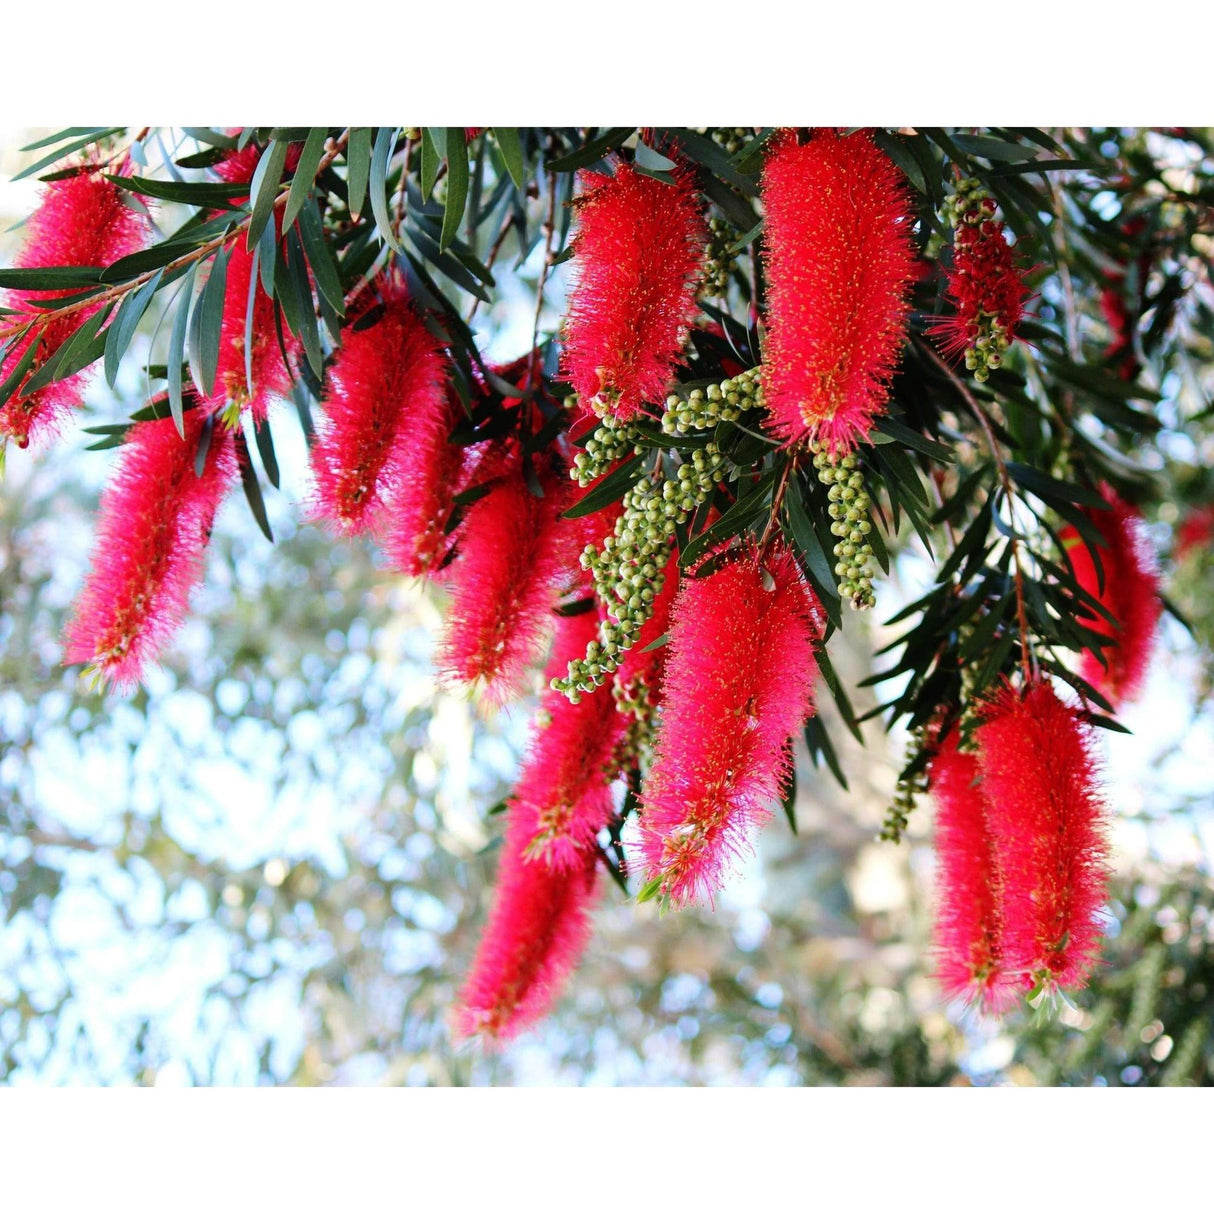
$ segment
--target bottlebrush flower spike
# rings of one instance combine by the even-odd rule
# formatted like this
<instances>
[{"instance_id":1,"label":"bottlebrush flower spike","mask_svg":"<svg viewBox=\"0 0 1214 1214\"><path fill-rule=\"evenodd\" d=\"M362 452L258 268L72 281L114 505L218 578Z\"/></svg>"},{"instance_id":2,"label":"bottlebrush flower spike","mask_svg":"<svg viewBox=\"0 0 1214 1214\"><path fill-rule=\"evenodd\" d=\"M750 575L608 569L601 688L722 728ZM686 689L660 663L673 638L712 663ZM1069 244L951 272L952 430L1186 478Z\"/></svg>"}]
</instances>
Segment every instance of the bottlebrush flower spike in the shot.
<instances>
[{"instance_id":1,"label":"bottlebrush flower spike","mask_svg":"<svg viewBox=\"0 0 1214 1214\"><path fill-rule=\"evenodd\" d=\"M285 396L289 392L291 377L282 349L293 359L301 348L299 340L284 324L280 346L272 301L259 281L253 282L254 254L246 249L241 238L231 246L226 269L224 301L214 392L207 404L213 410L224 410L225 422L235 424L241 410L249 409L257 422L265 419L272 399ZM251 287L255 290L251 329L248 320ZM246 343L251 334L251 353L246 355Z\"/></svg>"},{"instance_id":2,"label":"bottlebrush flower spike","mask_svg":"<svg viewBox=\"0 0 1214 1214\"><path fill-rule=\"evenodd\" d=\"M382 307L373 323L346 325L341 349L331 369L323 401L325 415L310 454L315 483L314 510L345 533L357 533L390 521L394 534L404 530L401 548L416 547L427 522L433 501L414 502L409 488L422 488L422 497L434 498L436 474L450 487L452 469L444 458L450 451L458 467L459 450L446 442L453 419L446 391L445 364L440 341L431 334L409 299L403 282L389 281L382 289ZM424 545L432 556L434 545L427 540ZM416 554L408 563L419 564Z\"/></svg>"},{"instance_id":3,"label":"bottlebrush flower spike","mask_svg":"<svg viewBox=\"0 0 1214 1214\"><path fill-rule=\"evenodd\" d=\"M1105 484L1100 490L1111 509L1084 511L1105 541L1099 555L1104 574L1104 588L1102 593L1092 555L1074 526L1065 527L1058 533L1077 583L1107 609L1119 623L1117 628L1093 611L1080 613L1080 621L1094 632L1112 638L1113 643L1097 651L1085 651L1080 672L1083 678L1107 697L1114 706L1134 699L1141 691L1148 668L1162 606L1157 565L1140 515Z\"/></svg>"},{"instance_id":4,"label":"bottlebrush flower spike","mask_svg":"<svg viewBox=\"0 0 1214 1214\"><path fill-rule=\"evenodd\" d=\"M763 380L773 431L792 444L818 437L831 451L847 451L866 435L874 417L883 411L907 329L907 291L915 275L915 251L910 236L909 198L900 172L864 129L845 136L830 130L818 131L802 145L791 129L774 136L763 170L762 197L766 213L764 243L768 284L767 333Z\"/></svg>"},{"instance_id":5,"label":"bottlebrush flower spike","mask_svg":"<svg viewBox=\"0 0 1214 1214\"><path fill-rule=\"evenodd\" d=\"M1002 223L995 219L997 204L975 177L958 181L957 191L946 200L947 212L955 228L952 270L947 272L947 293L957 311L935 322L931 330L942 338L942 349L952 356L964 351L966 366L979 382L985 382L991 369L999 367L1022 319L1024 303L1029 294L1005 236Z\"/></svg>"},{"instance_id":6,"label":"bottlebrush flower spike","mask_svg":"<svg viewBox=\"0 0 1214 1214\"><path fill-rule=\"evenodd\" d=\"M510 805L492 909L470 972L459 995L452 1022L456 1037L478 1036L491 1048L499 1048L548 1012L584 950L591 931L590 913L597 893L597 861L590 852L570 871L557 870L527 855L539 825L535 811L523 802Z\"/></svg>"},{"instance_id":7,"label":"bottlebrush flower spike","mask_svg":"<svg viewBox=\"0 0 1214 1214\"><path fill-rule=\"evenodd\" d=\"M937 805L935 843L937 866L934 934L937 978L948 998L959 997L997 1015L1011 1007L1025 986L1024 974L1009 972L1004 941L1003 882L998 854L990 831L977 756L959 750L956 728L946 736L929 766L930 788Z\"/></svg>"},{"instance_id":8,"label":"bottlebrush flower spike","mask_svg":"<svg viewBox=\"0 0 1214 1214\"><path fill-rule=\"evenodd\" d=\"M457 555L447 574L452 588L440 661L450 679L483 685L490 704L496 706L516 692L524 672L542 641L561 581L577 556L573 549L577 533L559 516L568 503L570 481L551 468L536 468L543 497L533 495L525 479L521 456L516 450L508 469L487 493L471 505L460 529Z\"/></svg>"},{"instance_id":9,"label":"bottlebrush flower spike","mask_svg":"<svg viewBox=\"0 0 1214 1214\"><path fill-rule=\"evenodd\" d=\"M564 376L587 406L626 421L663 399L696 313L696 294L708 233L690 176L684 169L674 170L675 185L668 185L621 163L613 177L592 172L582 173L583 190L574 203L578 226L574 247L575 280L565 322Z\"/></svg>"},{"instance_id":10,"label":"bottlebrush flower spike","mask_svg":"<svg viewBox=\"0 0 1214 1214\"><path fill-rule=\"evenodd\" d=\"M215 511L239 471L233 436L219 427L212 434L202 475L195 475L195 458L204 421L203 410L195 408L184 415L185 439L180 438L171 419L141 422L131 430L115 474L102 499L90 574L80 595L66 633L65 664L87 662L101 679L123 689L135 686L185 617L190 591L197 580Z\"/></svg>"},{"instance_id":11,"label":"bottlebrush flower spike","mask_svg":"<svg viewBox=\"0 0 1214 1214\"><path fill-rule=\"evenodd\" d=\"M560 692L548 689L542 697L540 715L547 723L535 734L526 763L511 798L535 816L536 832L528 846L527 856L560 871L573 871L583 866L588 854L593 858L597 835L615 813L610 788L619 771L613 757L625 723L609 694L588 695L575 704ZM570 659L583 655L587 644L597 636L598 612L591 611L559 619L552 656L545 674L545 683L564 674Z\"/></svg>"},{"instance_id":12,"label":"bottlebrush flower spike","mask_svg":"<svg viewBox=\"0 0 1214 1214\"><path fill-rule=\"evenodd\" d=\"M753 549L729 556L712 574L684 579L673 606L654 761L642 792L639 851L651 884L660 882L661 893L675 906L694 900L712 900L734 858L751 847L751 834L769 815L787 774L791 739L813 710L814 646L822 630L821 608L787 548L776 546L763 555Z\"/></svg>"},{"instance_id":13,"label":"bottlebrush flower spike","mask_svg":"<svg viewBox=\"0 0 1214 1214\"><path fill-rule=\"evenodd\" d=\"M1102 935L1098 917L1106 898L1107 869L1106 812L1097 782L1090 729L1078 712L1061 701L1048 683L1034 682L1022 693L1006 685L988 708L976 733L988 822L1003 877L1004 954L1008 968L1026 972L1047 990L1082 987L1097 959Z\"/></svg>"},{"instance_id":14,"label":"bottlebrush flower spike","mask_svg":"<svg viewBox=\"0 0 1214 1214\"><path fill-rule=\"evenodd\" d=\"M1203 506L1190 509L1176 530L1174 546L1174 556L1176 561L1182 561L1192 553L1203 551L1209 546L1214 534L1214 502Z\"/></svg>"},{"instance_id":15,"label":"bottlebrush flower spike","mask_svg":"<svg viewBox=\"0 0 1214 1214\"><path fill-rule=\"evenodd\" d=\"M147 218L123 203L123 190L87 165L78 172L50 183L26 226L26 238L15 260L16 268L31 269L59 266L107 266L143 247L151 231ZM19 388L0 410L0 436L12 438L23 449L33 439L53 436L71 411L81 406L88 370L23 395ZM0 364L0 382L13 372L38 334L42 343L28 371L27 381L101 305L89 304L68 315L37 326L10 348ZM75 294L72 289L35 291L11 291L4 294L3 304L20 315L6 318L6 328L46 314L33 306Z\"/></svg>"}]
</instances>

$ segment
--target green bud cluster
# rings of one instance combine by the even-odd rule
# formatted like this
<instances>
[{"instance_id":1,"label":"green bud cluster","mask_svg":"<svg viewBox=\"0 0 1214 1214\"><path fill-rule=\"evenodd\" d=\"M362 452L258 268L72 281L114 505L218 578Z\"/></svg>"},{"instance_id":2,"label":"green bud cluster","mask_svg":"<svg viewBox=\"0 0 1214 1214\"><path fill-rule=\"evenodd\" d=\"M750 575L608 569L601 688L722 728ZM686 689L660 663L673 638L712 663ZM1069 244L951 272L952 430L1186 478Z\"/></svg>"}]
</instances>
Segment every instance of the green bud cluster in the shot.
<instances>
[{"instance_id":1,"label":"green bud cluster","mask_svg":"<svg viewBox=\"0 0 1214 1214\"><path fill-rule=\"evenodd\" d=\"M714 443L686 455L673 480L656 474L640 478L623 498L623 512L600 551L588 544L581 557L582 567L591 573L598 598L605 605L608 618L601 623L598 639L590 643L584 658L570 661L567 678L553 680L551 685L577 703L583 693L591 692L617 669L624 654L634 645L643 626L652 616L654 602L663 588L675 527L686 523L694 509L708 500L722 475L725 458Z\"/></svg>"},{"instance_id":2,"label":"green bud cluster","mask_svg":"<svg viewBox=\"0 0 1214 1214\"><path fill-rule=\"evenodd\" d=\"M662 431L668 435L685 434L690 430L703 430L712 428L722 421L735 421L745 412L763 404L763 395L759 367L754 367L704 389L694 389L685 400L674 394L668 397L662 419Z\"/></svg>"},{"instance_id":3,"label":"green bud cluster","mask_svg":"<svg viewBox=\"0 0 1214 1214\"><path fill-rule=\"evenodd\" d=\"M697 133L709 136L715 143L729 154L732 155L743 149L754 136L754 128L736 128L697 128Z\"/></svg>"},{"instance_id":4,"label":"green bud cluster","mask_svg":"<svg viewBox=\"0 0 1214 1214\"><path fill-rule=\"evenodd\" d=\"M965 351L965 365L979 383L985 383L989 378L990 371L1001 366L1012 340L996 313L983 310L978 313L977 322L980 331ZM957 181L956 191L945 198L942 210L943 216L954 229L977 226L993 219L998 208L997 202L987 191L979 179L971 177Z\"/></svg>"},{"instance_id":5,"label":"green bud cluster","mask_svg":"<svg viewBox=\"0 0 1214 1214\"><path fill-rule=\"evenodd\" d=\"M574 458L570 475L581 487L585 487L604 474L618 461L635 450L639 454L640 448L636 447L637 434L630 424L621 422L607 415L579 453Z\"/></svg>"},{"instance_id":6,"label":"green bud cluster","mask_svg":"<svg viewBox=\"0 0 1214 1214\"><path fill-rule=\"evenodd\" d=\"M613 694L617 711L629 718L625 734L619 747L617 770L638 767L645 761L651 752L655 727L654 714L649 684L642 676L624 682L617 680L613 685Z\"/></svg>"},{"instance_id":7,"label":"green bud cluster","mask_svg":"<svg viewBox=\"0 0 1214 1214\"><path fill-rule=\"evenodd\" d=\"M868 516L871 502L857 456L851 454L842 456L825 448L817 439L810 443L819 480L828 486L829 508L832 534L839 538L833 549L836 559L835 572L839 579L840 594L857 610L869 609L875 604L870 563L874 550L867 537L871 534L872 524Z\"/></svg>"},{"instance_id":8,"label":"green bud cluster","mask_svg":"<svg viewBox=\"0 0 1214 1214\"><path fill-rule=\"evenodd\" d=\"M901 842L911 813L915 808L918 797L926 792L928 780L926 768L911 777L900 776L896 786L894 796L887 810L879 836L880 840L895 843ZM906 753L907 767L920 754L925 745L926 729L921 726L913 730L907 744Z\"/></svg>"},{"instance_id":9,"label":"green bud cluster","mask_svg":"<svg viewBox=\"0 0 1214 1214\"><path fill-rule=\"evenodd\" d=\"M710 298L724 296L727 292L731 278L735 256L730 250L736 241L735 230L727 221L714 216L709 219L709 240L707 245L705 267L701 285L701 295Z\"/></svg>"}]
</instances>

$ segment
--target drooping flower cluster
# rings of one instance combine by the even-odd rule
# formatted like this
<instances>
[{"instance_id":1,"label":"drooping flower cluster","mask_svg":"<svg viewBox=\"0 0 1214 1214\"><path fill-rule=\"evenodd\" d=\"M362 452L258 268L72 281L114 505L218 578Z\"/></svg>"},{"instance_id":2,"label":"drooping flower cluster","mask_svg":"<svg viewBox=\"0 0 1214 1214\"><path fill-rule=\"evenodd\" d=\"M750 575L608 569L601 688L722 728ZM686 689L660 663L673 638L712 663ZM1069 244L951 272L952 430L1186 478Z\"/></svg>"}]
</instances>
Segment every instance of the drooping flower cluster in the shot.
<instances>
[{"instance_id":1,"label":"drooping flower cluster","mask_svg":"<svg viewBox=\"0 0 1214 1214\"><path fill-rule=\"evenodd\" d=\"M589 917L597 882L596 835L614 813L610 787L617 773L612 751L624 723L610 696L602 695L574 704L558 692L548 691L541 702L540 725L533 735L528 757L508 804L506 836L489 921L458 1002L454 1025L459 1036L478 1035L491 1046L501 1044L546 1013L582 952L590 931ZM561 618L547 672L552 677L586 644L598 621L592 612Z\"/></svg>"},{"instance_id":2,"label":"drooping flower cluster","mask_svg":"<svg viewBox=\"0 0 1214 1214\"><path fill-rule=\"evenodd\" d=\"M625 421L663 399L696 312L696 295L708 231L689 175L682 168L674 172L675 184L666 184L621 163L613 175L583 173L583 191L575 201L577 224L574 263L576 280L571 292L565 324L564 375L586 406Z\"/></svg>"},{"instance_id":3,"label":"drooping flower cluster","mask_svg":"<svg viewBox=\"0 0 1214 1214\"><path fill-rule=\"evenodd\" d=\"M695 900L712 900L733 861L752 846L752 833L769 815L787 774L790 742L812 712L816 644L822 633L821 609L790 552L777 544L762 554L754 548L727 555L720 567L705 576L686 578L673 605L668 656L662 690L664 705L655 742L655 757L643 789L638 853L651 883L660 882L660 894L675 906Z\"/></svg>"},{"instance_id":4,"label":"drooping flower cluster","mask_svg":"<svg viewBox=\"0 0 1214 1214\"><path fill-rule=\"evenodd\" d=\"M447 574L452 590L439 660L449 679L482 686L489 704L499 704L517 692L523 674L541 646L555 600L575 561L576 530L560 517L568 502L570 485L559 469L539 464L534 468L541 497L528 484L521 450L515 449L489 490L470 506L459 533L457 555Z\"/></svg>"},{"instance_id":5,"label":"drooping flower cluster","mask_svg":"<svg viewBox=\"0 0 1214 1214\"><path fill-rule=\"evenodd\" d=\"M436 537L426 535L428 516L442 513L434 495L454 482L445 456L460 453L447 442L453 420L447 394L444 356L439 342L426 327L401 282L389 281L381 288L382 303L345 327L342 347L329 372L323 403L325 416L311 451L316 513L347 534L390 526L411 566L422 567L435 555Z\"/></svg>"},{"instance_id":6,"label":"drooping flower cluster","mask_svg":"<svg viewBox=\"0 0 1214 1214\"><path fill-rule=\"evenodd\" d=\"M1019 976L1009 972L1005 955L1002 898L1003 880L981 785L981 771L977 755L959 750L955 728L944 738L929 767L930 786L936 802L937 909L934 938L937 961L937 977L946 995L982 1004L988 1011L1001 1012L1010 1007L1024 986Z\"/></svg>"},{"instance_id":7,"label":"drooping flower cluster","mask_svg":"<svg viewBox=\"0 0 1214 1214\"><path fill-rule=\"evenodd\" d=\"M1101 941L1100 913L1106 899L1107 869L1106 810L1098 786L1090 729L1079 711L1061 701L1047 681L1035 681L1022 691L1006 685L984 711L976 732L977 754L959 752L955 735L945 738L932 765L932 790L937 799L938 900L935 933L939 978L947 994L967 997L998 1013L1009 1005L1017 988L1046 994L1082 987L1096 961Z\"/></svg>"},{"instance_id":8,"label":"drooping flower cluster","mask_svg":"<svg viewBox=\"0 0 1214 1214\"><path fill-rule=\"evenodd\" d=\"M123 191L93 166L83 166L79 171L49 183L35 212L28 220L24 242L14 265L25 270L53 267L104 267L141 249L151 232L147 218L125 203ZM73 296L75 289L9 292L2 302L17 314L4 319L8 329L25 320L34 321L32 328L8 349L0 362L0 382L14 372L35 339L41 343L22 380L23 386L62 347L64 342L103 305L90 301L69 314L38 322L49 302ZM0 438L12 438L19 447L55 434L69 413L80 406L89 372L83 372L25 393L20 386L0 410Z\"/></svg>"},{"instance_id":9,"label":"drooping flower cluster","mask_svg":"<svg viewBox=\"0 0 1214 1214\"><path fill-rule=\"evenodd\" d=\"M976 177L959 180L956 192L945 199L946 216L954 226L953 268L947 272L947 293L955 308L955 313L936 322L932 330L943 337L946 354L964 353L966 366L980 383L988 380L990 370L998 368L1016 335L1028 293L1000 222L995 217L998 205Z\"/></svg>"},{"instance_id":10,"label":"drooping flower cluster","mask_svg":"<svg viewBox=\"0 0 1214 1214\"><path fill-rule=\"evenodd\" d=\"M102 499L90 573L66 632L65 663L87 663L101 681L125 689L136 685L183 620L191 590L197 580L215 512L238 472L237 456L232 435L219 426L210 433L201 475L195 468L206 420L204 411L196 408L184 413L184 441L170 418L139 423L130 431L113 478Z\"/></svg>"},{"instance_id":11,"label":"drooping flower cluster","mask_svg":"<svg viewBox=\"0 0 1214 1214\"><path fill-rule=\"evenodd\" d=\"M1085 650L1080 674L1115 706L1134 699L1141 692L1148 668L1162 607L1157 564L1140 514L1117 495L1110 486L1100 487L1109 509L1084 512L1105 541L1098 553L1103 572L1103 589L1091 552L1074 526L1065 527L1058 533L1076 581L1116 619L1116 626L1094 610L1081 611L1080 620L1088 628L1112 641L1098 651Z\"/></svg>"},{"instance_id":12,"label":"drooping flower cluster","mask_svg":"<svg viewBox=\"0 0 1214 1214\"><path fill-rule=\"evenodd\" d=\"M832 451L846 451L866 436L874 417L883 410L905 337L908 307L905 296L916 272L907 193L901 174L865 129L846 135L822 129L800 144L794 130L782 130L771 140L761 182L765 213L764 246L768 285L767 336L763 383L774 432L790 443L801 443L816 437Z\"/></svg>"}]
</instances>

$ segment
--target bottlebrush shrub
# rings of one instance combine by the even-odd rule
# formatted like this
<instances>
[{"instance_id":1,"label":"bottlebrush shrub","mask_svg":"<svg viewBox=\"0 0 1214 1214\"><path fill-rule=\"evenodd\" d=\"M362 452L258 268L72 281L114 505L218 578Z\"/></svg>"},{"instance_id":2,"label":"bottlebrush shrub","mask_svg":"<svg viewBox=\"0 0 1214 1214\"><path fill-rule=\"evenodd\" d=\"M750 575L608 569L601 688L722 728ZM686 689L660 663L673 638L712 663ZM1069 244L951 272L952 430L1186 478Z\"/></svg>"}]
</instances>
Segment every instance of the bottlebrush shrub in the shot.
<instances>
[{"instance_id":1,"label":"bottlebrush shrub","mask_svg":"<svg viewBox=\"0 0 1214 1214\"><path fill-rule=\"evenodd\" d=\"M802 144L793 130L782 130L771 140L763 172L762 197L765 209L764 252L768 283L766 344L763 381L772 431L792 444L819 438L831 451L848 450L867 435L874 417L883 411L906 335L907 291L916 274L914 249L910 236L909 201L902 175L865 129L845 136L832 130L817 131Z\"/></svg>"},{"instance_id":2,"label":"bottlebrush shrub","mask_svg":"<svg viewBox=\"0 0 1214 1214\"><path fill-rule=\"evenodd\" d=\"M585 405L625 421L663 399L696 314L696 293L708 234L701 206L686 170L674 170L674 184L666 184L620 163L612 176L588 172L582 175L583 191L574 202L578 226L574 247L575 280L564 325L564 374Z\"/></svg>"},{"instance_id":3,"label":"bottlebrush shrub","mask_svg":"<svg viewBox=\"0 0 1214 1214\"><path fill-rule=\"evenodd\" d=\"M446 576L452 590L439 662L450 680L482 686L489 704L499 704L518 692L523 674L542 643L555 599L576 566L576 530L560 517L570 498L570 483L558 468L537 467L539 497L527 483L521 452L514 451L508 468L470 508L459 530L457 555Z\"/></svg>"},{"instance_id":4,"label":"bottlebrush shrub","mask_svg":"<svg viewBox=\"0 0 1214 1214\"><path fill-rule=\"evenodd\" d=\"M814 650L823 626L820 606L788 550L777 543L765 552L752 548L726 556L720 567L705 576L685 579L674 603L654 761L643 786L638 854L650 881L673 906L700 899L711 902L733 860L750 848L754 829L768 818L787 775L789 742L813 711Z\"/></svg>"},{"instance_id":5,"label":"bottlebrush shrub","mask_svg":"<svg viewBox=\"0 0 1214 1214\"><path fill-rule=\"evenodd\" d=\"M184 619L191 589L198 579L215 511L238 474L234 437L220 426L213 429L201 475L194 468L206 417L197 407L184 414L185 438L180 437L171 418L141 423L131 431L113 478L102 499L90 573L76 604L66 635L65 664L86 662L102 682L124 689L136 686Z\"/></svg>"},{"instance_id":6,"label":"bottlebrush shrub","mask_svg":"<svg viewBox=\"0 0 1214 1214\"><path fill-rule=\"evenodd\" d=\"M1098 957L1102 933L1099 918L1107 897L1106 811L1098 783L1090 729L1077 710L1061 701L1048 683L1037 680L1021 691L1005 685L986 710L977 735L986 816L1001 876L1004 956L1007 968L1027 974L1044 991L1081 988Z\"/></svg>"},{"instance_id":7,"label":"bottlebrush shrub","mask_svg":"<svg viewBox=\"0 0 1214 1214\"><path fill-rule=\"evenodd\" d=\"M25 241L15 260L16 268L29 269L52 267L104 267L144 247L151 230L147 217L126 204L123 191L103 176L99 167L87 165L47 186L38 207L27 222ZM8 350L0 363L0 382L15 372L32 343L40 339L40 347L21 381L25 384L102 305L90 302L66 315L47 314L46 305L51 301L75 295L75 290L7 291L3 303L19 315L5 319L6 327L47 315L45 324L37 324ZM84 371L24 394L20 386L0 410L0 436L11 439L20 447L54 436L69 413L80 406L88 374Z\"/></svg>"},{"instance_id":8,"label":"bottlebrush shrub","mask_svg":"<svg viewBox=\"0 0 1214 1214\"><path fill-rule=\"evenodd\" d=\"M447 442L453 420L447 392L445 360L439 341L431 334L412 304L403 282L389 280L383 287L381 304L345 326L342 346L330 371L323 403L325 415L311 451L315 513L345 533L358 533L388 522L411 572L424 566L419 546L433 557L436 537L426 536L431 513L436 517L442 512L435 491L451 484L450 453L458 467L459 450Z\"/></svg>"},{"instance_id":9,"label":"bottlebrush shrub","mask_svg":"<svg viewBox=\"0 0 1214 1214\"><path fill-rule=\"evenodd\" d=\"M1024 975L1010 971L1005 943L1004 892L1000 860L989 823L977 755L960 751L955 727L943 740L929 765L930 789L937 808L935 834L936 868L936 900L934 928L937 979L948 998L958 997L996 1014L1009 1010L1025 987Z\"/></svg>"},{"instance_id":10,"label":"bottlebrush shrub","mask_svg":"<svg viewBox=\"0 0 1214 1214\"><path fill-rule=\"evenodd\" d=\"M931 330L942 338L944 353L954 355L964 352L966 366L980 383L988 380L990 370L998 368L1017 333L1028 293L1001 224L995 217L998 205L976 177L959 181L957 192L947 197L945 211L955 228L952 268L946 271L947 294L956 312L933 323Z\"/></svg>"},{"instance_id":11,"label":"bottlebrush shrub","mask_svg":"<svg viewBox=\"0 0 1214 1214\"><path fill-rule=\"evenodd\" d=\"M1141 516L1105 484L1100 490L1110 509L1084 511L1105 542L1098 554L1104 574L1102 590L1092 554L1074 526L1065 527L1058 533L1074 576L1081 587L1103 605L1117 621L1116 626L1092 610L1083 611L1079 617L1086 627L1112 640L1098 652L1086 649L1081 666L1081 676L1116 705L1135 699L1141 691L1148 668L1162 606L1157 565Z\"/></svg>"}]
</instances>

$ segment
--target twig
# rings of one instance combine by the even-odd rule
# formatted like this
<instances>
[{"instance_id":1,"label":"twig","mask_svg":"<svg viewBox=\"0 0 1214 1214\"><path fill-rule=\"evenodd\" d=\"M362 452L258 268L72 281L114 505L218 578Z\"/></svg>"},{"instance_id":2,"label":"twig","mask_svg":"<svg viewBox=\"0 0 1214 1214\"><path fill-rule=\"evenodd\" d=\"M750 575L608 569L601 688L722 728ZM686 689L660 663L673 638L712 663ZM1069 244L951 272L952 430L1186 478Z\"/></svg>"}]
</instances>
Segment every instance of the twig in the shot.
<instances>
[{"instance_id":1,"label":"twig","mask_svg":"<svg viewBox=\"0 0 1214 1214\"><path fill-rule=\"evenodd\" d=\"M776 525L778 517L792 473L798 462L798 456L794 454L789 456L786 460L774 493L769 518L759 544L761 550L766 549Z\"/></svg>"},{"instance_id":2,"label":"twig","mask_svg":"<svg viewBox=\"0 0 1214 1214\"><path fill-rule=\"evenodd\" d=\"M1015 499L1010 476L988 418L966 384L929 344L923 342L921 347L945 374L970 408L983 431L1000 479L1010 512ZM1010 540L1015 568L1014 583L1017 606L1018 625L1022 650L1021 665L1026 686L1032 681L1031 670L1032 655L1029 642L1023 583L1023 572L1019 547L1019 538L1016 534L1013 517Z\"/></svg>"},{"instance_id":3,"label":"twig","mask_svg":"<svg viewBox=\"0 0 1214 1214\"><path fill-rule=\"evenodd\" d=\"M507 235L515 225L515 215L511 214L505 223L491 247L485 264L487 269L491 270L498 256ZM479 297L474 297L468 318L469 323L474 317L481 301Z\"/></svg>"},{"instance_id":4,"label":"twig","mask_svg":"<svg viewBox=\"0 0 1214 1214\"><path fill-rule=\"evenodd\" d=\"M549 189L548 212L544 227L545 254L537 286L537 295L528 372L528 388L530 388L534 377L537 349L546 282L552 262L552 242L555 225L556 195L556 175L550 171L548 175Z\"/></svg>"}]
</instances>

